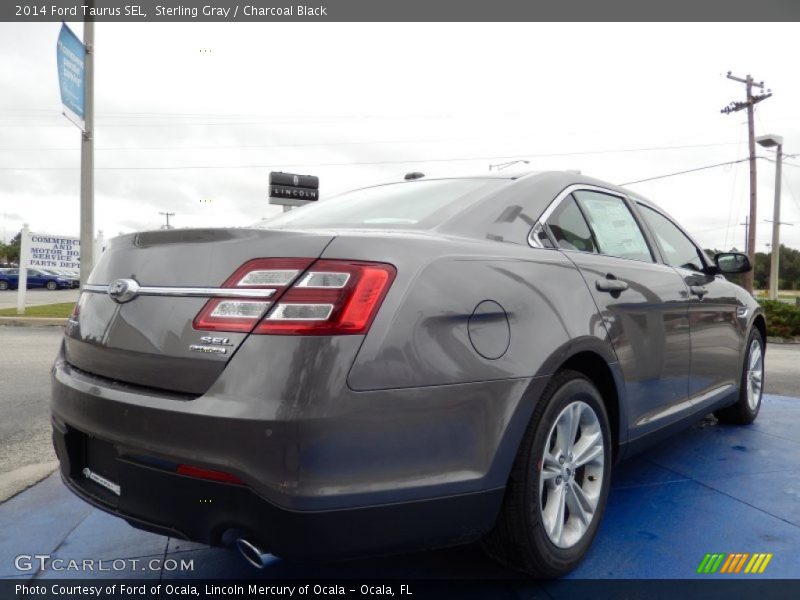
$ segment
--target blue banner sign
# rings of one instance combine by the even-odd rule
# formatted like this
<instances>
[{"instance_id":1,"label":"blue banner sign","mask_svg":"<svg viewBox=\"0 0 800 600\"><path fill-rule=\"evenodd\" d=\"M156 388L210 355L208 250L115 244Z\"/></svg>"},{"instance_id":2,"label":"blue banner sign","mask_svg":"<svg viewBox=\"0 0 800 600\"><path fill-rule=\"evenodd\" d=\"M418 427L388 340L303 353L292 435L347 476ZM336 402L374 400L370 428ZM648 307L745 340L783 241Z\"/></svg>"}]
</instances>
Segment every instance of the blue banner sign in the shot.
<instances>
[{"instance_id":1,"label":"blue banner sign","mask_svg":"<svg viewBox=\"0 0 800 600\"><path fill-rule=\"evenodd\" d=\"M61 98L65 116L85 131L84 111L85 95L85 87L84 82L86 47L65 23L63 24L57 42L57 65Z\"/></svg>"}]
</instances>

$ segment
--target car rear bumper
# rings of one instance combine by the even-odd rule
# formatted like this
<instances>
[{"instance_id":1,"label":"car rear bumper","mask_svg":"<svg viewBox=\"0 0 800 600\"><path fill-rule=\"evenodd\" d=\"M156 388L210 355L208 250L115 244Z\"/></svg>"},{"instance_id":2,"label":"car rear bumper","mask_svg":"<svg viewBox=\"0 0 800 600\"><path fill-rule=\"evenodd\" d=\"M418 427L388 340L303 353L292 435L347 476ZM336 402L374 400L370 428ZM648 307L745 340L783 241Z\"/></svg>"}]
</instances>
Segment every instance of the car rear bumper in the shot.
<instances>
[{"instance_id":1,"label":"car rear bumper","mask_svg":"<svg viewBox=\"0 0 800 600\"><path fill-rule=\"evenodd\" d=\"M297 397L260 397L235 388L235 382L253 385L237 368L250 369L244 352L262 350L242 348L210 391L197 399L118 383L73 369L60 354L53 369L53 435L64 481L79 497L142 528L205 543L220 544L226 532L237 530L277 555L303 557L356 555L400 551L453 544L476 539L491 528L500 507L508 474L521 438L545 379L516 379L424 388L355 392L335 382L329 379L312 406L298 407ZM101 450L97 472L122 487L119 497L82 475L87 463L81 449L87 438L97 440ZM177 463L230 473L243 481L244 485L221 483L176 474Z\"/></svg>"},{"instance_id":2,"label":"car rear bumper","mask_svg":"<svg viewBox=\"0 0 800 600\"><path fill-rule=\"evenodd\" d=\"M456 495L440 498L328 511L294 511L279 507L261 497L247 486L202 480L182 475L120 455L107 444L110 456L106 456L97 470L111 471L122 487L118 496L82 475L86 458L82 449L86 436L77 430L54 423L53 434L54 445L61 462L61 476L68 488L90 504L124 519L135 527L160 534L214 545L229 544L243 536L255 541L267 552L287 558L319 559L416 550L474 541L489 529L502 499L504 489Z\"/></svg>"}]
</instances>

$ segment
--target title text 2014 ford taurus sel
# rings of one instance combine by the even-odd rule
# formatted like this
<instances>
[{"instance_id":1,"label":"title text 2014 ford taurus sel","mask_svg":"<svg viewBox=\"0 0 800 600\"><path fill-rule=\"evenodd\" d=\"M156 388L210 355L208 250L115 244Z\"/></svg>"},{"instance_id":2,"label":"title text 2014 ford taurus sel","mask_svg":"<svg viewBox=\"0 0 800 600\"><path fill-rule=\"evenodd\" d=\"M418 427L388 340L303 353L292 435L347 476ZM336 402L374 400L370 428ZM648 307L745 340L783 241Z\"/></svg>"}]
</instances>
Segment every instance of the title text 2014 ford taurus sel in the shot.
<instances>
[{"instance_id":1,"label":"title text 2014 ford taurus sel","mask_svg":"<svg viewBox=\"0 0 800 600\"><path fill-rule=\"evenodd\" d=\"M211 544L235 544L256 565L267 552L284 557L324 558L404 551L482 540L489 554L532 575L557 576L575 567L591 544L606 505L612 462L713 410L725 422L750 423L758 414L762 394L765 320L754 298L722 276L751 268L744 254L719 254L713 260L660 208L624 189L571 173L535 173L524 176L419 180L362 189L284 214L261 228L150 231L117 237L102 256L71 317L53 372L53 435L64 481L81 498L141 528Z\"/></svg>"}]
</instances>

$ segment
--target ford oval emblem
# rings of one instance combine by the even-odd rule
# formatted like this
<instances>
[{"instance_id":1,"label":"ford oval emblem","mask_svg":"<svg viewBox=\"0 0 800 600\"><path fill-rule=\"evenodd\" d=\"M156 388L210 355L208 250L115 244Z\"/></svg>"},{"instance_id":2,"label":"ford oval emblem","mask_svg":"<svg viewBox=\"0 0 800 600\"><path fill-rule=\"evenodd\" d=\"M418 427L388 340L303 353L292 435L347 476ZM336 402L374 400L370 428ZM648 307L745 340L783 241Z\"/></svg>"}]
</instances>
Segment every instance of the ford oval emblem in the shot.
<instances>
[{"instance_id":1,"label":"ford oval emblem","mask_svg":"<svg viewBox=\"0 0 800 600\"><path fill-rule=\"evenodd\" d=\"M128 302L134 299L137 295L140 288L139 284L134 279L117 279L109 285L107 293L112 300L120 304Z\"/></svg>"}]
</instances>

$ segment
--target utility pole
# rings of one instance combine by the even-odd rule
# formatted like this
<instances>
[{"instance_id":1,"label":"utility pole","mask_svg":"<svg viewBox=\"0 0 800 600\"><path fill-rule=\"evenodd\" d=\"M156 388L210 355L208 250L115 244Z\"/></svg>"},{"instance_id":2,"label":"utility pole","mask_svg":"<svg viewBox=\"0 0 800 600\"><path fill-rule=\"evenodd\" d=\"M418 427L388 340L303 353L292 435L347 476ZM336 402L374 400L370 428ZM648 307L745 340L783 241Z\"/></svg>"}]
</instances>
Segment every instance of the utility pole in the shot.
<instances>
[{"instance_id":1,"label":"utility pole","mask_svg":"<svg viewBox=\"0 0 800 600\"><path fill-rule=\"evenodd\" d=\"M168 230L173 228L170 224L169 220L171 216L175 216L175 212L159 212L159 214L165 217L166 221L165 225L161 228Z\"/></svg>"},{"instance_id":2,"label":"utility pole","mask_svg":"<svg viewBox=\"0 0 800 600\"><path fill-rule=\"evenodd\" d=\"M754 105L772 96L771 89L754 97L752 91L755 86L763 92L764 88L764 82L755 82L752 76L748 74L744 79L732 75L731 71L727 71L727 78L746 85L746 102L734 101L720 111L721 113L728 114L746 109L748 118L749 163L750 169L750 212L747 239L747 253L751 263L755 268L755 248L757 209L756 164L754 125ZM748 292L753 293L754 269L744 274L744 287Z\"/></svg>"},{"instance_id":3,"label":"utility pole","mask_svg":"<svg viewBox=\"0 0 800 600\"><path fill-rule=\"evenodd\" d=\"M85 65L85 97L84 114L85 128L81 138L80 223L80 280L82 286L86 284L94 264L94 255L93 251L94 239L94 55L95 49L93 16L87 16L84 25L84 32L83 41L86 48ZM94 8L94 0L88 0L87 7Z\"/></svg>"}]
</instances>

